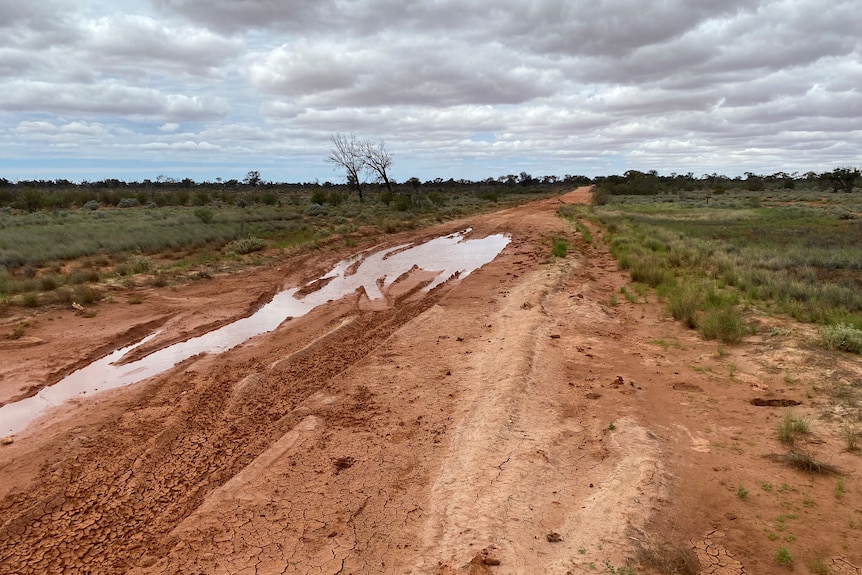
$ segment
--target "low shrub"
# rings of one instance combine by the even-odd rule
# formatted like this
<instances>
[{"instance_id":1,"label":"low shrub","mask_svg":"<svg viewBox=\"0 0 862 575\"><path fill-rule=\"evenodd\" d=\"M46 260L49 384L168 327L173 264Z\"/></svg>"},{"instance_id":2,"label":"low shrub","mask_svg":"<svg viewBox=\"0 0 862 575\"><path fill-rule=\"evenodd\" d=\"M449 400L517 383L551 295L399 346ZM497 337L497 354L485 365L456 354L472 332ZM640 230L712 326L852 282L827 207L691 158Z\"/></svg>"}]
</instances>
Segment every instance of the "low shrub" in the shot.
<instances>
[{"instance_id":1,"label":"low shrub","mask_svg":"<svg viewBox=\"0 0 862 575\"><path fill-rule=\"evenodd\" d=\"M810 431L810 425L809 420L795 416L791 410L787 410L784 415L778 426L778 439L782 442L792 445L799 436L808 434Z\"/></svg>"},{"instance_id":2,"label":"low shrub","mask_svg":"<svg viewBox=\"0 0 862 575\"><path fill-rule=\"evenodd\" d=\"M709 308L697 322L697 327L702 336L708 340L717 340L721 342L730 344L739 342L745 334L745 327L741 313L735 306L723 305L723 306Z\"/></svg>"},{"instance_id":3,"label":"low shrub","mask_svg":"<svg viewBox=\"0 0 862 575\"><path fill-rule=\"evenodd\" d=\"M671 282L674 275L667 265L667 258L657 254L652 253L648 254L634 254L629 256L628 261L628 270L632 281L643 283L654 288L660 285Z\"/></svg>"},{"instance_id":4,"label":"low shrub","mask_svg":"<svg viewBox=\"0 0 862 575\"><path fill-rule=\"evenodd\" d=\"M328 214L327 209L323 206L317 203L313 203L304 211L305 215L312 216L324 216Z\"/></svg>"},{"instance_id":5,"label":"low shrub","mask_svg":"<svg viewBox=\"0 0 862 575\"><path fill-rule=\"evenodd\" d=\"M97 282L100 278L98 271L91 268L78 267L71 272L67 278L67 283L72 284L81 284L89 282Z\"/></svg>"},{"instance_id":6,"label":"low shrub","mask_svg":"<svg viewBox=\"0 0 862 575\"><path fill-rule=\"evenodd\" d=\"M702 295L697 285L687 283L673 289L668 293L667 302L667 309L673 318L684 323L688 328L694 328L698 326L697 314L701 305Z\"/></svg>"},{"instance_id":7,"label":"low shrub","mask_svg":"<svg viewBox=\"0 0 862 575\"><path fill-rule=\"evenodd\" d=\"M862 330L847 324L836 324L838 325L826 326L821 329L821 343L829 349L845 351L856 354L862 354Z\"/></svg>"},{"instance_id":8,"label":"low shrub","mask_svg":"<svg viewBox=\"0 0 862 575\"><path fill-rule=\"evenodd\" d=\"M102 296L100 292L86 285L80 285L75 287L73 293L74 301L80 304L90 304L101 300Z\"/></svg>"},{"instance_id":9,"label":"low shrub","mask_svg":"<svg viewBox=\"0 0 862 575\"><path fill-rule=\"evenodd\" d=\"M204 207L199 207L194 209L194 213L195 217L199 219L202 223L207 224L211 223L213 221L214 215L212 210L208 208Z\"/></svg>"},{"instance_id":10,"label":"low shrub","mask_svg":"<svg viewBox=\"0 0 862 575\"><path fill-rule=\"evenodd\" d=\"M225 248L225 253L246 254L263 250L266 246L266 241L260 238L251 237L231 241Z\"/></svg>"},{"instance_id":11,"label":"low shrub","mask_svg":"<svg viewBox=\"0 0 862 575\"><path fill-rule=\"evenodd\" d=\"M552 238L552 254L556 257L564 258L567 254L568 250L568 243L564 240L560 238Z\"/></svg>"}]
</instances>

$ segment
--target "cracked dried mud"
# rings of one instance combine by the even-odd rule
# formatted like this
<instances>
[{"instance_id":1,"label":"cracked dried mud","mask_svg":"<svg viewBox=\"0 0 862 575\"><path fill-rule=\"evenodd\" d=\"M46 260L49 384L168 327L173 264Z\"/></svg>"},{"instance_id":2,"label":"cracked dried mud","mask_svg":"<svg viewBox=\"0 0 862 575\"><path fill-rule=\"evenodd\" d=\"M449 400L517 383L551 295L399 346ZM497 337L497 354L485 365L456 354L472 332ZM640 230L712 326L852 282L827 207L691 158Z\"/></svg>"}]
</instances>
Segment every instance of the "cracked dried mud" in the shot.
<instances>
[{"instance_id":1,"label":"cracked dried mud","mask_svg":"<svg viewBox=\"0 0 862 575\"><path fill-rule=\"evenodd\" d=\"M592 573L628 562L640 573L750 574L783 572L772 556L781 545L792 551L794 571L806 573L816 557L834 573L862 573L862 486L858 482L860 457L841 447L835 404L824 389L829 378L852 385L861 378L858 358L828 353L806 344L804 326L773 331L781 337L752 336L722 352L663 315L659 302L609 304L627 282L600 237L588 245L555 212L561 203L586 203L590 192L582 188L565 196L387 239L384 247L416 242L471 227L473 238L505 233L512 239L498 257L466 277L453 279L425 293L431 275L413 269L386 289L385 305L354 293L219 355L196 355L162 374L124 388L78 398L45 414L0 448L0 573L259 574L413 573L442 574ZM238 275L144 292L140 306L104 302L92 319L64 311L30 319L29 344L0 348L0 402L11 401L161 326L149 349L189 338L248 313L287 284L298 286L318 277L350 253L323 249ZM801 400L795 410L812 418L818 457L841 468L842 497L835 496L836 477L813 476L788 468L768 455L785 452L774 433L784 409L759 405L754 398ZM550 258L550 237L565 237L572 247L567 258ZM689 571L672 571L662 549L691 558ZM736 494L742 484L751 492L744 500Z\"/></svg>"}]
</instances>

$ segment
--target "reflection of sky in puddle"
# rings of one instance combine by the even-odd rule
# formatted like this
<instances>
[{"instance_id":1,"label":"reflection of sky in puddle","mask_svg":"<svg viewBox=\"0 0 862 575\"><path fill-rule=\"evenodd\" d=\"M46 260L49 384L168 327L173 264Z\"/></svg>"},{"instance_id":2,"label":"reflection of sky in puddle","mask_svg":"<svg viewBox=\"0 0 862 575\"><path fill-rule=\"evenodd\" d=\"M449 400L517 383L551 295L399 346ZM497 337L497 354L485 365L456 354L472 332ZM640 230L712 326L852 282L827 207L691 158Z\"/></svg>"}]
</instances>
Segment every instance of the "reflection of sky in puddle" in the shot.
<instances>
[{"instance_id":1,"label":"reflection of sky in puddle","mask_svg":"<svg viewBox=\"0 0 862 575\"><path fill-rule=\"evenodd\" d=\"M217 354L228 350L257 335L272 331L288 318L302 316L319 306L347 295L362 287L371 300L383 298L380 287L387 288L400 276L415 266L438 274L423 290L428 291L457 274L461 278L494 259L511 240L506 236L499 234L480 239L464 239L468 231L438 238L412 247L408 244L343 261L321 279L330 281L322 287L301 297L294 296L300 289L294 287L281 292L252 315L202 335L157 351L139 360L123 365L113 364L130 351L154 338L156 333L135 344L118 350L73 373L55 385L43 389L35 396L0 407L0 434L17 433L46 409L79 395L120 387L154 376L199 353Z\"/></svg>"}]
</instances>

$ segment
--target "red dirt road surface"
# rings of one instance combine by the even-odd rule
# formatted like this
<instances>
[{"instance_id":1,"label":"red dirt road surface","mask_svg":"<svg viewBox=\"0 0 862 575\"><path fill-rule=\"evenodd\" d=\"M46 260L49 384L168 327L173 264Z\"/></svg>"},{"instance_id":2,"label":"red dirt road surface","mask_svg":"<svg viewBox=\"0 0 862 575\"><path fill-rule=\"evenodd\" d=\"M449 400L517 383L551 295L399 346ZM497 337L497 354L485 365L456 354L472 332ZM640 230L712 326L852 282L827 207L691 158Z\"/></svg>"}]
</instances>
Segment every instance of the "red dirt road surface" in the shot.
<instances>
[{"instance_id":1,"label":"red dirt road surface","mask_svg":"<svg viewBox=\"0 0 862 575\"><path fill-rule=\"evenodd\" d=\"M774 324L724 350L664 316L654 296L633 304L619 292L629 281L611 257L597 228L589 244L555 213L561 203L586 203L590 192L583 188L565 196L387 239L381 248L430 239L470 227L470 238L506 233L512 240L495 260L424 294L430 275L418 269L402 276L387 290L385 302L371 302L358 291L219 355L200 354L157 376L121 389L85 395L48 412L0 447L0 573L259 574L438 574L629 573L683 573L862 573L862 501L859 456L843 448L823 387L829 378L860 381L859 357L833 355L806 344L806 328ZM301 286L323 275L348 254L342 249L301 254L264 268L175 287L135 291L142 304L128 305L126 293L98 306L95 318L65 310L32 317L25 342L0 344L0 402L12 402L158 327L162 329L143 353L181 341L248 314L286 286ZM836 475L816 475L789 468L775 430L784 408L752 405L755 398L798 399L797 413L812 418L811 450L840 470ZM550 257L553 235L571 244L567 258Z\"/></svg>"}]
</instances>

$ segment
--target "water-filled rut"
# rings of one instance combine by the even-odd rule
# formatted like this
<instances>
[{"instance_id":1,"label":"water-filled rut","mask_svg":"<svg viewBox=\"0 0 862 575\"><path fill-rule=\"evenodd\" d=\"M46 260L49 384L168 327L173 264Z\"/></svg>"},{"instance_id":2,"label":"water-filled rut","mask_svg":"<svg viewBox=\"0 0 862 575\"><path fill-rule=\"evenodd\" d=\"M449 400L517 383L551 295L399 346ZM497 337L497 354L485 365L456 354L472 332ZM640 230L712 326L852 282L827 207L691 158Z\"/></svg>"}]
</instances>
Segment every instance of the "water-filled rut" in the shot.
<instances>
[{"instance_id":1,"label":"water-filled rut","mask_svg":"<svg viewBox=\"0 0 862 575\"><path fill-rule=\"evenodd\" d=\"M437 274L422 290L426 292L454 277L463 277L494 259L511 240L507 235L497 234L481 238L468 238L471 229L416 244L406 244L373 252L366 252L340 262L328 273L303 287L291 287L280 292L253 314L196 337L163 348L135 361L123 362L127 355L157 336L158 332L149 335L140 341L116 351L71 374L56 384L42 389L37 395L0 407L0 434L17 434L43 412L72 398L132 384L162 373L181 362L201 353L218 354L233 348L254 337L274 330L287 320L300 317L318 307L361 289L370 300L384 299L387 288L398 278L416 267Z\"/></svg>"}]
</instances>

